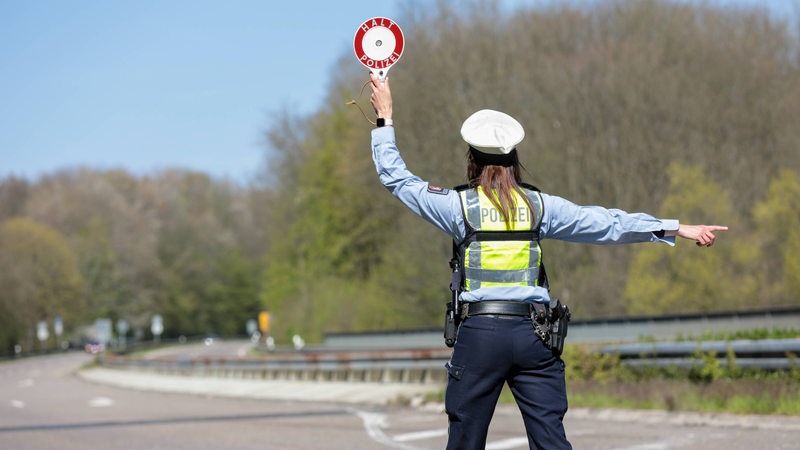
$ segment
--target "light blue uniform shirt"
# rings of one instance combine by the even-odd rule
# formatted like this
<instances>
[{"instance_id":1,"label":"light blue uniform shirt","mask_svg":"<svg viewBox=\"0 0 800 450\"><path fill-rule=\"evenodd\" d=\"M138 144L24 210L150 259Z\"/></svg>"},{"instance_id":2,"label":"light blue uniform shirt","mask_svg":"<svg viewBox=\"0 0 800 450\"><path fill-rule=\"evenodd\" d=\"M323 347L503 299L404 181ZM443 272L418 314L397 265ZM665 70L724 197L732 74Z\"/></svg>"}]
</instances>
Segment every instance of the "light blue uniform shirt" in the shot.
<instances>
[{"instance_id":1,"label":"light blue uniform shirt","mask_svg":"<svg viewBox=\"0 0 800 450\"><path fill-rule=\"evenodd\" d=\"M542 193L543 215L540 231L540 239L555 239L572 242L598 244L613 244L647 242L661 242L674 245L675 237L658 238L653 232L678 230L679 224L677 220L661 220L644 213L628 213L624 211L596 206L580 206L562 198ZM429 189L429 184L410 172L401 157L396 145L394 127L383 127L372 130L372 148L373 158L381 183L396 197L414 212L450 236L454 241L459 242L465 237L466 231L461 203L457 192L452 190ZM510 300L549 303L550 296L544 287L521 286L499 287L493 286L462 293L460 299L469 302L484 300Z\"/></svg>"}]
</instances>

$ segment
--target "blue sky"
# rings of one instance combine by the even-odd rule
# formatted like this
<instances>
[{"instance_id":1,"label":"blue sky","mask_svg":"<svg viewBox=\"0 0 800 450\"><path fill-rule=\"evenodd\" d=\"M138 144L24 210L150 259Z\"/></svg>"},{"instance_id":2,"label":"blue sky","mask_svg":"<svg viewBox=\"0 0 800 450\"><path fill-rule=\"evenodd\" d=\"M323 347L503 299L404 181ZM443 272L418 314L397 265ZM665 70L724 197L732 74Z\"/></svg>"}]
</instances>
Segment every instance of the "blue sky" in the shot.
<instances>
[{"instance_id":1,"label":"blue sky","mask_svg":"<svg viewBox=\"0 0 800 450\"><path fill-rule=\"evenodd\" d=\"M8 0L0 3L0 178L11 174L32 178L66 167L124 168L141 175L165 167L184 167L238 180L250 178L262 161L264 146L262 135L273 112L287 109L300 115L319 109L325 96L333 64L344 52L351 52L356 27L369 17L395 14L395 2L361 1L255 1L157 0L131 1Z\"/></svg>"},{"instance_id":2,"label":"blue sky","mask_svg":"<svg viewBox=\"0 0 800 450\"><path fill-rule=\"evenodd\" d=\"M322 106L336 59L352 51L352 39L359 24L373 16L398 17L399 2L385 1L150 0L106 1L94 0L9 0L0 2L0 177L12 175L33 179L59 169L85 166L102 169L123 168L139 175L169 167L192 169L239 181L249 180L261 164L265 148L262 135L275 111L287 110L296 114L309 114ZM740 0L735 3L751 3L757 0ZM360 65L353 55L353 66Z\"/></svg>"}]
</instances>

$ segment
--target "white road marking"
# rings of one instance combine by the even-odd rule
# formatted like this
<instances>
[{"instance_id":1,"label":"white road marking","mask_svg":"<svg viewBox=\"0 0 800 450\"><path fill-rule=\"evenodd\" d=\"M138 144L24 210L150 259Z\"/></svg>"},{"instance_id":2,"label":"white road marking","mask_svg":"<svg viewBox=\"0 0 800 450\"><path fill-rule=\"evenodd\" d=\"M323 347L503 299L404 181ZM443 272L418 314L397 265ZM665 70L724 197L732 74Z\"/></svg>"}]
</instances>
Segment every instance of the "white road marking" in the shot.
<instances>
[{"instance_id":1,"label":"white road marking","mask_svg":"<svg viewBox=\"0 0 800 450\"><path fill-rule=\"evenodd\" d=\"M449 433L445 427L444 429L440 429L408 433L396 435L392 438L398 442L402 442L434 438L435 437L445 436Z\"/></svg>"},{"instance_id":2,"label":"white road marking","mask_svg":"<svg viewBox=\"0 0 800 450\"><path fill-rule=\"evenodd\" d=\"M12 407L19 408L23 408L25 405L26 404L22 401L18 400L11 400L10 403Z\"/></svg>"},{"instance_id":3,"label":"white road marking","mask_svg":"<svg viewBox=\"0 0 800 450\"><path fill-rule=\"evenodd\" d=\"M619 450L664 450L672 448L682 448L694 442L695 438L694 433L687 433L686 435L673 437L662 441L635 445L621 449Z\"/></svg>"},{"instance_id":4,"label":"white road marking","mask_svg":"<svg viewBox=\"0 0 800 450\"><path fill-rule=\"evenodd\" d=\"M356 410L353 412L361 418L365 429L369 437L380 444L399 449L408 450L424 450L417 447L410 446L400 443L386 435L382 430L386 425L386 417L382 414Z\"/></svg>"},{"instance_id":5,"label":"white road marking","mask_svg":"<svg viewBox=\"0 0 800 450\"><path fill-rule=\"evenodd\" d=\"M658 443L652 443L636 445L622 449L620 450L663 450L669 448L669 445L666 443L660 442Z\"/></svg>"},{"instance_id":6,"label":"white road marking","mask_svg":"<svg viewBox=\"0 0 800 450\"><path fill-rule=\"evenodd\" d=\"M113 405L114 401L107 397L96 397L89 400L88 405L91 407L108 407Z\"/></svg>"},{"instance_id":7,"label":"white road marking","mask_svg":"<svg viewBox=\"0 0 800 450\"><path fill-rule=\"evenodd\" d=\"M517 448L528 448L528 440L526 436L521 438L514 438L488 443L485 448L487 450L503 450Z\"/></svg>"},{"instance_id":8,"label":"white road marking","mask_svg":"<svg viewBox=\"0 0 800 450\"><path fill-rule=\"evenodd\" d=\"M30 378L26 378L26 379L21 380L18 382L18 386L22 388L25 388L30 387L34 385L34 380Z\"/></svg>"}]
</instances>

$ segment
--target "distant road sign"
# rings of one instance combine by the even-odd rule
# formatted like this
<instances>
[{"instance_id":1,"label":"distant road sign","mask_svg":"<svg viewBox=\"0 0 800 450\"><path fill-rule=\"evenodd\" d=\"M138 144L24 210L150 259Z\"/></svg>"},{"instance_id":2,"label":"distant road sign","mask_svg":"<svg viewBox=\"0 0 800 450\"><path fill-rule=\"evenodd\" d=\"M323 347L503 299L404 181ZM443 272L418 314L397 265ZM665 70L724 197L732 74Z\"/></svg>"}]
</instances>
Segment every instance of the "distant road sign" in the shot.
<instances>
[{"instance_id":1,"label":"distant road sign","mask_svg":"<svg viewBox=\"0 0 800 450\"><path fill-rule=\"evenodd\" d=\"M63 333L63 322L61 316L56 316L54 319L54 333L58 336L60 337Z\"/></svg>"},{"instance_id":2,"label":"distant road sign","mask_svg":"<svg viewBox=\"0 0 800 450\"><path fill-rule=\"evenodd\" d=\"M163 333L164 329L163 323L163 319L161 315L154 315L151 320L151 331L154 336L159 336Z\"/></svg>"},{"instance_id":3,"label":"distant road sign","mask_svg":"<svg viewBox=\"0 0 800 450\"><path fill-rule=\"evenodd\" d=\"M263 311L259 313L258 322L259 329L262 333L266 333L269 331L271 318L269 313L267 311Z\"/></svg>"},{"instance_id":4,"label":"distant road sign","mask_svg":"<svg viewBox=\"0 0 800 450\"><path fill-rule=\"evenodd\" d=\"M38 340L42 342L47 340L49 336L49 333L46 321L40 321L37 325L37 336Z\"/></svg>"},{"instance_id":5,"label":"distant road sign","mask_svg":"<svg viewBox=\"0 0 800 450\"><path fill-rule=\"evenodd\" d=\"M253 319L249 319L246 323L246 327L247 335L251 337L254 333L258 331L258 326L257 321Z\"/></svg>"}]
</instances>

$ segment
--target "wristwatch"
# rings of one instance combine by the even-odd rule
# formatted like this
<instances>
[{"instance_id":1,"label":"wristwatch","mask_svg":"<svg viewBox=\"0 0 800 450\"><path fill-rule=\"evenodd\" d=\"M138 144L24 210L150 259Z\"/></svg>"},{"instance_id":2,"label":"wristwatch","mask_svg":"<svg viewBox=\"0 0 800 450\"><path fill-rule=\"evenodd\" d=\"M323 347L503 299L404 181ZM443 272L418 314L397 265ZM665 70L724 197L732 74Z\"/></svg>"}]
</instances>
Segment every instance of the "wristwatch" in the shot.
<instances>
[{"instance_id":1,"label":"wristwatch","mask_svg":"<svg viewBox=\"0 0 800 450\"><path fill-rule=\"evenodd\" d=\"M378 127L389 126L393 126L393 120L391 119L377 118L376 122L376 126Z\"/></svg>"}]
</instances>

